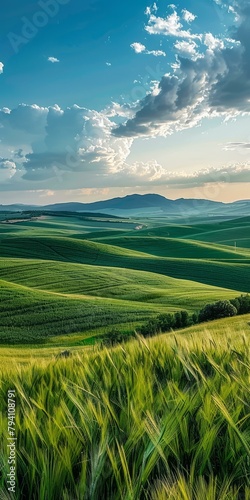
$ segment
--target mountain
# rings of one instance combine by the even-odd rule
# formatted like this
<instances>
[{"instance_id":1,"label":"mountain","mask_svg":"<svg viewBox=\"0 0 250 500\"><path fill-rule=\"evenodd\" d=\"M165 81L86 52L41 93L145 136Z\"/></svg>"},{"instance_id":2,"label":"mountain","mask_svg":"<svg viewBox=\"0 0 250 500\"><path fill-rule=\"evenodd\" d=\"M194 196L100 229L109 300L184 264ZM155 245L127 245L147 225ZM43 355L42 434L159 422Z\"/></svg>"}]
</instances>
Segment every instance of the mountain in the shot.
<instances>
[{"instance_id":1,"label":"mountain","mask_svg":"<svg viewBox=\"0 0 250 500\"><path fill-rule=\"evenodd\" d=\"M34 210L74 212L103 212L112 215L125 216L134 215L154 215L158 216L171 215L181 216L190 215L231 216L241 216L250 215L250 200L242 200L231 203L225 203L202 199L187 199L181 198L174 200L169 199L157 194L147 194L143 195L135 194L95 202L91 203L72 202L66 203L58 203L44 206L24 205L19 204L11 205L0 205L0 211L17 211Z\"/></svg>"},{"instance_id":2,"label":"mountain","mask_svg":"<svg viewBox=\"0 0 250 500\"><path fill-rule=\"evenodd\" d=\"M166 207L170 207L174 204L174 200L169 200L164 197L160 195L154 194L140 195L134 194L123 197L119 197L107 200L90 203L89 204L83 203L72 203L49 205L46 208L49 210L73 210L77 211L82 210L103 210L107 209L124 210L129 210L145 208L156 207L162 208Z\"/></svg>"},{"instance_id":3,"label":"mountain","mask_svg":"<svg viewBox=\"0 0 250 500\"><path fill-rule=\"evenodd\" d=\"M3 212L21 212L27 210L35 209L36 208L40 209L40 207L39 206L31 205L18 204L4 205L0 204L0 211Z\"/></svg>"},{"instance_id":4,"label":"mountain","mask_svg":"<svg viewBox=\"0 0 250 500\"><path fill-rule=\"evenodd\" d=\"M168 212L173 213L182 209L186 210L187 209L195 211L200 209L204 210L210 208L215 208L223 206L223 203L206 200L184 199L171 200L157 194L148 194L142 195L134 194L125 196L87 204L85 203L64 203L45 206L46 210L61 211L61 210L78 211L89 210L93 211L98 210L125 210L158 209L164 212Z\"/></svg>"}]
</instances>

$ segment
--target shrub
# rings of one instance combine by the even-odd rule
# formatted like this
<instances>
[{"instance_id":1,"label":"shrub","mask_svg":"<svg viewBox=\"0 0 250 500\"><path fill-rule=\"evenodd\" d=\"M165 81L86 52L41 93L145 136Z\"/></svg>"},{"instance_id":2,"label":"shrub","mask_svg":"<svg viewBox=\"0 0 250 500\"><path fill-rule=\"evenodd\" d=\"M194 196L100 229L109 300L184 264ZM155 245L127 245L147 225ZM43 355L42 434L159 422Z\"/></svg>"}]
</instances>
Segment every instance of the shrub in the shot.
<instances>
[{"instance_id":1,"label":"shrub","mask_svg":"<svg viewBox=\"0 0 250 500\"><path fill-rule=\"evenodd\" d=\"M118 330L114 328L103 337L102 344L105 346L113 346L116 344L118 344L124 342L128 340L133 336L134 336L132 333L130 334L123 333Z\"/></svg>"},{"instance_id":2,"label":"shrub","mask_svg":"<svg viewBox=\"0 0 250 500\"><path fill-rule=\"evenodd\" d=\"M231 317L237 315L237 310L235 306L229 301L227 300L222 300L224 301L219 301L212 304L208 304L200 311L199 316L198 318L199 322L203 322L227 317Z\"/></svg>"},{"instance_id":3,"label":"shrub","mask_svg":"<svg viewBox=\"0 0 250 500\"><path fill-rule=\"evenodd\" d=\"M250 313L250 297L247 293L247 295L242 295L239 297L230 301L233 306L237 309L237 313L240 315Z\"/></svg>"},{"instance_id":4,"label":"shrub","mask_svg":"<svg viewBox=\"0 0 250 500\"><path fill-rule=\"evenodd\" d=\"M182 310L180 314L181 314L181 321L182 325L180 326L185 327L189 326L189 316L187 311L186 310Z\"/></svg>"},{"instance_id":5,"label":"shrub","mask_svg":"<svg viewBox=\"0 0 250 500\"><path fill-rule=\"evenodd\" d=\"M141 326L140 331L141 335L146 336L144 337L155 335L161 332L159 331L161 330L157 318L156 318L148 320L144 325Z\"/></svg>"},{"instance_id":6,"label":"shrub","mask_svg":"<svg viewBox=\"0 0 250 500\"><path fill-rule=\"evenodd\" d=\"M179 328L181 328L182 324L181 312L180 314L180 312L176 312L174 315L175 323L174 322L174 327L178 329Z\"/></svg>"},{"instance_id":7,"label":"shrub","mask_svg":"<svg viewBox=\"0 0 250 500\"><path fill-rule=\"evenodd\" d=\"M165 332L169 331L173 328L175 324L175 320L173 315L169 313L165 314L162 314L158 316L157 315L158 324L160 331Z\"/></svg>"},{"instance_id":8,"label":"shrub","mask_svg":"<svg viewBox=\"0 0 250 500\"><path fill-rule=\"evenodd\" d=\"M191 319L193 325L198 324L199 320L198 315L197 313L193 313Z\"/></svg>"},{"instance_id":9,"label":"shrub","mask_svg":"<svg viewBox=\"0 0 250 500\"><path fill-rule=\"evenodd\" d=\"M189 324L189 316L187 311L183 310L184 311L177 312L175 313L174 318L174 328L178 329L179 328L183 328L188 326Z\"/></svg>"}]
</instances>

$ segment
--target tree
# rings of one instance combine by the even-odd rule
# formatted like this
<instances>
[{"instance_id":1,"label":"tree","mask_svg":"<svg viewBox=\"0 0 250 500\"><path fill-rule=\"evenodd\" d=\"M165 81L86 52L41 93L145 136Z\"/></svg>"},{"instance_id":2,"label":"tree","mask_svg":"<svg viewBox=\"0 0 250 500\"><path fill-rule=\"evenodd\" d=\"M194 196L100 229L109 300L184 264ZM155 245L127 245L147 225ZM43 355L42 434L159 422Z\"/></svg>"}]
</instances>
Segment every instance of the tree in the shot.
<instances>
[{"instance_id":1,"label":"tree","mask_svg":"<svg viewBox=\"0 0 250 500\"><path fill-rule=\"evenodd\" d=\"M165 332L169 331L174 327L175 321L174 317L172 314L168 313L166 314L162 314L158 316L157 317L158 325L161 332Z\"/></svg>"},{"instance_id":2,"label":"tree","mask_svg":"<svg viewBox=\"0 0 250 500\"><path fill-rule=\"evenodd\" d=\"M146 336L144 337L148 336L157 335L155 334L160 333L160 327L158 322L156 318L148 320L145 324L141 326L140 331L141 335Z\"/></svg>"},{"instance_id":3,"label":"tree","mask_svg":"<svg viewBox=\"0 0 250 500\"><path fill-rule=\"evenodd\" d=\"M192 319L192 324L194 324L194 325L198 323L199 321L198 315L196 312L192 314L191 321Z\"/></svg>"},{"instance_id":4,"label":"tree","mask_svg":"<svg viewBox=\"0 0 250 500\"><path fill-rule=\"evenodd\" d=\"M179 328L183 328L189 325L189 316L187 311L183 310L181 311L179 313L179 311L175 313L174 318L174 328L178 329Z\"/></svg>"},{"instance_id":5,"label":"tree","mask_svg":"<svg viewBox=\"0 0 250 500\"><path fill-rule=\"evenodd\" d=\"M174 315L175 322L174 324L174 328L179 329L177 328L181 328L182 324L181 312L180 314L180 312L176 312Z\"/></svg>"},{"instance_id":6,"label":"tree","mask_svg":"<svg viewBox=\"0 0 250 500\"><path fill-rule=\"evenodd\" d=\"M237 310L237 314L241 314L239 313L240 309L240 300L239 302L238 298L234 298L236 299L231 299L230 302L236 309Z\"/></svg>"},{"instance_id":7,"label":"tree","mask_svg":"<svg viewBox=\"0 0 250 500\"><path fill-rule=\"evenodd\" d=\"M237 311L238 314L240 315L250 313L250 297L247 293L246 295L242 295L239 297L230 301L233 306L236 307Z\"/></svg>"},{"instance_id":8,"label":"tree","mask_svg":"<svg viewBox=\"0 0 250 500\"><path fill-rule=\"evenodd\" d=\"M199 319L199 322L203 322L227 317L231 317L237 315L237 310L235 306L233 306L231 302L227 300L221 300L223 301L219 301L212 304L208 304L200 311L198 319Z\"/></svg>"},{"instance_id":9,"label":"tree","mask_svg":"<svg viewBox=\"0 0 250 500\"><path fill-rule=\"evenodd\" d=\"M189 316L187 311L186 310L182 310L180 314L181 314L181 320L182 326L183 328L188 326L189 324Z\"/></svg>"},{"instance_id":10,"label":"tree","mask_svg":"<svg viewBox=\"0 0 250 500\"><path fill-rule=\"evenodd\" d=\"M129 334L123 333L118 330L114 328L106 334L103 338L102 343L105 346L113 346L120 343L127 341L128 339L132 337L132 334Z\"/></svg>"}]
</instances>

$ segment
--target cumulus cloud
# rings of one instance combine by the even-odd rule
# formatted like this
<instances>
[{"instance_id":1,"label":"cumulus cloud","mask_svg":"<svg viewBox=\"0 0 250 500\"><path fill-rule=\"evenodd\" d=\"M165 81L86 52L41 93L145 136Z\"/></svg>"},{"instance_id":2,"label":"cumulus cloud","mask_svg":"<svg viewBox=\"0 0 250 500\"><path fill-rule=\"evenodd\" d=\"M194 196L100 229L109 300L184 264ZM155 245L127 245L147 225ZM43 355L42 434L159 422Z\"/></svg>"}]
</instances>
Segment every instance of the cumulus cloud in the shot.
<instances>
[{"instance_id":1,"label":"cumulus cloud","mask_svg":"<svg viewBox=\"0 0 250 500\"><path fill-rule=\"evenodd\" d=\"M243 113L250 113L250 9L243 0L235 1L234 6L240 17L240 23L231 30L230 38L221 39L210 33L203 35L199 42L199 47L189 31L184 32L176 11L164 20L150 16L152 23L147 26L148 32L172 35L180 38L175 43L175 48L178 52L177 61L173 67L174 73L165 74L158 84L158 90L150 93L140 101L134 117L116 128L113 133L117 136L136 137L142 135L148 136L167 135L179 130L195 126L205 117L221 116L226 118L236 116Z\"/></svg>"},{"instance_id":2,"label":"cumulus cloud","mask_svg":"<svg viewBox=\"0 0 250 500\"><path fill-rule=\"evenodd\" d=\"M182 188L201 187L211 184L239 183L250 182L250 164L237 164L239 165L234 165L217 168L213 168L203 169L196 171L192 173L182 172L178 173L174 172L166 175L165 182L170 186Z\"/></svg>"},{"instance_id":3,"label":"cumulus cloud","mask_svg":"<svg viewBox=\"0 0 250 500\"><path fill-rule=\"evenodd\" d=\"M142 44L138 42L135 42L130 45L130 46L135 52L137 54L143 53L145 54L152 55L156 57L162 56L165 57L166 55L166 53L164 51L160 50L147 50L145 45Z\"/></svg>"},{"instance_id":4,"label":"cumulus cloud","mask_svg":"<svg viewBox=\"0 0 250 500\"><path fill-rule=\"evenodd\" d=\"M145 14L150 16L153 12L157 12L158 8L156 3L154 2L155 3L151 6L146 7Z\"/></svg>"},{"instance_id":5,"label":"cumulus cloud","mask_svg":"<svg viewBox=\"0 0 250 500\"><path fill-rule=\"evenodd\" d=\"M139 54L140 53L145 52L146 48L146 46L138 42L135 42L130 45L130 46L135 52L135 53Z\"/></svg>"},{"instance_id":6,"label":"cumulus cloud","mask_svg":"<svg viewBox=\"0 0 250 500\"><path fill-rule=\"evenodd\" d=\"M22 178L29 181L40 181L63 175L67 172L76 173L89 172L95 175L105 175L117 172L122 168L126 159L129 154L132 143L132 139L115 138L112 134L114 124L105 113L89 110L75 105L69 108L63 109L56 105L48 108L42 108L38 106L21 105L7 113L0 110L0 141L9 144L13 153L12 161L18 162L22 171ZM13 174L13 165L7 164L9 169ZM2 161L2 169L7 166Z\"/></svg>"},{"instance_id":7,"label":"cumulus cloud","mask_svg":"<svg viewBox=\"0 0 250 500\"><path fill-rule=\"evenodd\" d=\"M186 9L183 9L182 12L182 16L184 20L188 23L192 23L196 18L197 16L192 13Z\"/></svg>"},{"instance_id":8,"label":"cumulus cloud","mask_svg":"<svg viewBox=\"0 0 250 500\"><path fill-rule=\"evenodd\" d=\"M172 14L165 19L154 16L152 8L148 14L147 32L165 34L174 38L174 47L178 54L174 71L164 74L161 79L154 76L150 92L141 100L137 100L132 104L119 104L113 103L101 112L84 108L76 105L62 110L58 105L47 107L22 104L13 109L5 108L0 109L0 129L1 153L4 158L0 158L0 181L2 186L11 185L21 190L22 186L36 186L39 181L39 189L58 189L66 186L88 188L106 186L162 185L177 187L196 187L217 183L250 182L250 164L228 166L218 169L208 169L190 173L169 171L155 161L129 163L129 156L134 139L139 136L151 137L165 136L174 132L198 125L203 117L221 116L226 117L250 112L250 10L247 3L234 0L233 7L239 18L239 22L230 32L229 36L222 39L209 33L202 35L192 33L189 28L185 29L182 24L188 19L181 21L174 5ZM148 51L145 45L136 42L130 46L137 54L148 53L155 55L164 55L163 51ZM228 143L228 149L249 150L249 143Z\"/></svg>"},{"instance_id":9,"label":"cumulus cloud","mask_svg":"<svg viewBox=\"0 0 250 500\"><path fill-rule=\"evenodd\" d=\"M12 146L14 150L20 148L23 149L30 149L32 144L37 141L43 136L46 124L48 108L35 105L22 104L11 110L8 108L4 108L0 110L0 137L1 145Z\"/></svg>"},{"instance_id":10,"label":"cumulus cloud","mask_svg":"<svg viewBox=\"0 0 250 500\"><path fill-rule=\"evenodd\" d=\"M3 73L4 64L1 62L0 63L0 74Z\"/></svg>"},{"instance_id":11,"label":"cumulus cloud","mask_svg":"<svg viewBox=\"0 0 250 500\"><path fill-rule=\"evenodd\" d=\"M199 170L195 172L174 172L165 168L156 161L142 162L129 162L129 155L133 141L131 137L117 137L112 134L114 123L105 113L86 109L75 105L69 108L63 109L56 105L48 108L40 108L34 105L17 108L5 114L8 119L0 129L0 139L6 127L16 133L9 149L12 153L12 157L0 158L0 179L1 189L20 189L24 186L29 189L48 189L52 191L64 188L83 188L121 186L133 187L137 185L143 186L158 185L176 188L187 188L200 187L212 184L221 184L237 182L250 182L250 164L242 164ZM22 140L18 143L17 139L22 126L21 118L24 112L30 121L26 125L26 151L22 147ZM249 143L230 143L230 147L243 147L250 148ZM172 89L175 93L175 81L172 81ZM167 83L171 86L171 80Z\"/></svg>"},{"instance_id":12,"label":"cumulus cloud","mask_svg":"<svg viewBox=\"0 0 250 500\"><path fill-rule=\"evenodd\" d=\"M203 35L199 34L193 34L190 29L185 30L178 14L174 9L174 12L165 18L155 16L154 14L151 14L149 18L148 23L145 28L148 33L152 35L160 35L191 39L201 39Z\"/></svg>"},{"instance_id":13,"label":"cumulus cloud","mask_svg":"<svg viewBox=\"0 0 250 500\"><path fill-rule=\"evenodd\" d=\"M241 164L225 166L217 168L210 168L202 169L192 172L178 171L180 172L168 171L156 162L150 162L146 163L138 162L127 167L126 172L127 176L139 180L142 185L144 181L149 182L153 185L159 185L174 188L200 188L211 185L222 185L233 183L241 183L250 182L250 164Z\"/></svg>"},{"instance_id":14,"label":"cumulus cloud","mask_svg":"<svg viewBox=\"0 0 250 500\"><path fill-rule=\"evenodd\" d=\"M199 57L201 57L201 55L197 50L198 46L197 43L192 40L193 41L182 40L178 40L174 45L174 47L177 51L180 54L187 57L190 57L195 60L196 59Z\"/></svg>"},{"instance_id":15,"label":"cumulus cloud","mask_svg":"<svg viewBox=\"0 0 250 500\"><path fill-rule=\"evenodd\" d=\"M59 63L60 61L58 58L51 56L49 58L48 56L48 61L52 63Z\"/></svg>"},{"instance_id":16,"label":"cumulus cloud","mask_svg":"<svg viewBox=\"0 0 250 500\"><path fill-rule=\"evenodd\" d=\"M7 159L1 158L0 159L0 182L2 182L8 180L12 178L16 172L16 164L12 161Z\"/></svg>"},{"instance_id":17,"label":"cumulus cloud","mask_svg":"<svg viewBox=\"0 0 250 500\"><path fill-rule=\"evenodd\" d=\"M206 45L210 51L214 51L218 49L221 50L225 48L225 45L223 40L215 37L210 33L206 33L204 37L204 45Z\"/></svg>"}]
</instances>

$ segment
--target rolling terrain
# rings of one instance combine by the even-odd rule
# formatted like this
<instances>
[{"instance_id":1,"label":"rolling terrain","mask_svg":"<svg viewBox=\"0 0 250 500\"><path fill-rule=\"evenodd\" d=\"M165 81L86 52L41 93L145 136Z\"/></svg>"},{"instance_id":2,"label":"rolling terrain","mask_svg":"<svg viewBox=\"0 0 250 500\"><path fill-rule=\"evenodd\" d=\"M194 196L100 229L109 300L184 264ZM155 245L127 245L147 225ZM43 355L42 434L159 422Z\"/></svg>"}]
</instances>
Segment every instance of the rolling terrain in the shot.
<instances>
[{"instance_id":1,"label":"rolling terrain","mask_svg":"<svg viewBox=\"0 0 250 500\"><path fill-rule=\"evenodd\" d=\"M81 335L84 342L88 343L91 338L98 338L99 332L107 332L115 326L125 331L129 322L132 329L154 315L166 312L174 312L184 309L191 313L199 310L207 303L222 299L229 299L250 290L250 251L245 242L250 229L250 217L220 222L209 221L205 224L195 221L188 225L174 224L165 219L122 219L106 216L83 214L35 214L23 220L23 214L5 217L0 225L0 320L1 326L0 343L47 343L50 338L66 334Z\"/></svg>"},{"instance_id":2,"label":"rolling terrain","mask_svg":"<svg viewBox=\"0 0 250 500\"><path fill-rule=\"evenodd\" d=\"M250 314L202 323L149 338L137 334L131 340L131 333L140 331L140 326L160 314L186 311L191 315L211 302L233 298L250 291L250 219L215 220L207 218L206 223L195 217L187 224L174 222L167 217L151 218L115 218L100 215L37 213L1 215L0 230L0 405L6 409L6 394L11 386L17 396L15 433L18 437L17 460L17 500L61 498L67 500L98 499L121 500L199 500L203 499L240 500L250 498L249 477L249 390ZM5 478L9 469L7 453L1 455L0 498L9 498ZM3 411L0 426L1 446L6 450L7 411ZM122 335L125 340L114 348L110 343L111 335Z\"/></svg>"}]
</instances>

